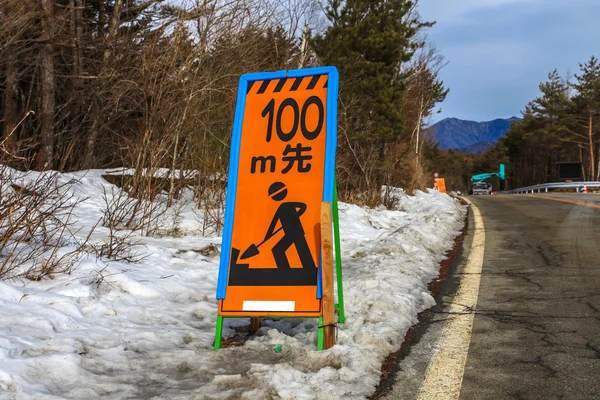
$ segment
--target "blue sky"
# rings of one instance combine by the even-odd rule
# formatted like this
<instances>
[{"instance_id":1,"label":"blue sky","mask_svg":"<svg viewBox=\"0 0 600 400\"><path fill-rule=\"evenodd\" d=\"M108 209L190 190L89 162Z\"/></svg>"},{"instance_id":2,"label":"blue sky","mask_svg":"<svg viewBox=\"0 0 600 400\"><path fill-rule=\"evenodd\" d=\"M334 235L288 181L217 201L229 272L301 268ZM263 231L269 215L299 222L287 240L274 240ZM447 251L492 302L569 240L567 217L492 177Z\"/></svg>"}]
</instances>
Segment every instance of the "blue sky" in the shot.
<instances>
[{"instance_id":1,"label":"blue sky","mask_svg":"<svg viewBox=\"0 0 600 400\"><path fill-rule=\"evenodd\" d=\"M434 116L434 121L449 117L480 121L518 116L526 103L538 95L538 84L546 79L549 72L556 67L563 76L566 72L579 73L578 63L587 61L593 54L600 58L600 0L419 0L419 12L424 20L437 21L436 25L428 30L428 36L448 61L448 65L441 71L441 78L451 92L441 105L442 113Z\"/></svg>"}]
</instances>

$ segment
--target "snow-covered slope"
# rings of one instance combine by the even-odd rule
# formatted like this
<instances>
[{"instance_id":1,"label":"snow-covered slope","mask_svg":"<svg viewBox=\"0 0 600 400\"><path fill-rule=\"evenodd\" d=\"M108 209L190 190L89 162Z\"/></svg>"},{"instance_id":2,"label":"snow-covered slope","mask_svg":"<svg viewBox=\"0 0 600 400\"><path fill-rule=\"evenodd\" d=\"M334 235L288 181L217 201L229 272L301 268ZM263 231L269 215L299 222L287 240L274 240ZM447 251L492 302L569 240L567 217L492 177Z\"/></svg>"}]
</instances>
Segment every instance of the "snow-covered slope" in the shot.
<instances>
[{"instance_id":1,"label":"snow-covered slope","mask_svg":"<svg viewBox=\"0 0 600 400\"><path fill-rule=\"evenodd\" d=\"M427 291L427 283L437 275L439 264L462 225L465 209L449 196L435 192L406 196L398 189L399 203L397 210L367 209L348 204L340 204L345 293L347 320L338 330L338 344L328 351L316 352L317 319L265 320L258 334L241 346L212 351L217 305L215 296L220 238L200 235L203 225L202 211L195 209L192 202L181 204L177 222L179 237L134 237L142 242L136 249L147 257L138 263L113 262L89 256L69 275L58 275L42 281L0 281L0 399L122 399L127 398L188 399L264 398L301 399L363 398L373 392L379 380L381 364L386 355L399 348L407 329L416 322L417 313L433 305L434 301ZM76 196L89 198L76 207L73 220L76 236L83 240L102 215L104 187L111 194L117 190L101 178L103 171L87 171L60 175L60 179ZM224 335L232 335L248 323L248 319L226 319ZM107 239L108 229L100 226L93 232L92 240L98 242ZM164 220L165 230L172 228L174 215ZM281 343L282 351L274 351Z\"/></svg>"}]
</instances>

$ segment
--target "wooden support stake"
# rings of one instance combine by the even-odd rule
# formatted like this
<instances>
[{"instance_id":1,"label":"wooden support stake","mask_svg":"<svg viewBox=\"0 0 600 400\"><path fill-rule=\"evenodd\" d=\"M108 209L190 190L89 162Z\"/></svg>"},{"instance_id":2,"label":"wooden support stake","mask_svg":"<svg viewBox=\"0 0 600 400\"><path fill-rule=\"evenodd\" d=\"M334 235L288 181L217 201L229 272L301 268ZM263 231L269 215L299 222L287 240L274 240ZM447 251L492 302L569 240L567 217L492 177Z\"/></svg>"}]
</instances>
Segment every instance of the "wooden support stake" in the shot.
<instances>
[{"instance_id":1,"label":"wooden support stake","mask_svg":"<svg viewBox=\"0 0 600 400\"><path fill-rule=\"evenodd\" d=\"M335 328L334 305L334 287L333 264L333 248L332 217L332 204L328 202L323 202L321 208L321 234L322 256L322 297L324 337L323 349L327 349L331 347L335 344Z\"/></svg>"},{"instance_id":2,"label":"wooden support stake","mask_svg":"<svg viewBox=\"0 0 600 400\"><path fill-rule=\"evenodd\" d=\"M259 317L251 317L250 320L250 333L254 334L255 333L260 329L261 325L261 321Z\"/></svg>"}]
</instances>

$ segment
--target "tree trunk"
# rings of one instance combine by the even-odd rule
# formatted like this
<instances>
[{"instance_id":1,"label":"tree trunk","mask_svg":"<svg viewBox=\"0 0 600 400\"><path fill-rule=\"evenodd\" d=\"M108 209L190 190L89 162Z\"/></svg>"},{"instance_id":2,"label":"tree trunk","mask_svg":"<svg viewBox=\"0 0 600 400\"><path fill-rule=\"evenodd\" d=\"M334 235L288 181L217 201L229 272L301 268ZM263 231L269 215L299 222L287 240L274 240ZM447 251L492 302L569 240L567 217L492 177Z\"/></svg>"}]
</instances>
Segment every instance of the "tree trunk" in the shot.
<instances>
[{"instance_id":1,"label":"tree trunk","mask_svg":"<svg viewBox=\"0 0 600 400\"><path fill-rule=\"evenodd\" d=\"M10 152L14 150L14 146L16 139L13 131L14 131L17 126L18 120L18 81L16 61L16 57L14 53L11 49L8 49L7 56L5 61L6 65L6 75L4 97L3 101L4 105L4 129L2 135L5 149Z\"/></svg>"},{"instance_id":2,"label":"tree trunk","mask_svg":"<svg viewBox=\"0 0 600 400\"><path fill-rule=\"evenodd\" d=\"M40 129L41 141L37 159L37 165L38 169L46 169L52 167L52 161L54 154L54 140L55 76L53 54L54 51L52 42L53 34L53 22L54 14L53 12L54 0L41 0L42 10L41 25L42 23L42 44L40 56L40 95L41 99L40 112Z\"/></svg>"},{"instance_id":3,"label":"tree trunk","mask_svg":"<svg viewBox=\"0 0 600 400\"><path fill-rule=\"evenodd\" d=\"M4 95L2 100L4 109L3 112L3 124L2 139L5 149L10 152L14 149L14 145L16 138L14 131L18 123L18 75L17 58L15 54L15 49L9 45L3 50L6 55L5 62L5 75L6 73ZM5 5L0 11L0 17L6 22L11 14L9 6Z\"/></svg>"},{"instance_id":4,"label":"tree trunk","mask_svg":"<svg viewBox=\"0 0 600 400\"><path fill-rule=\"evenodd\" d=\"M120 17L123 1L124 0L115 0L111 19L109 29L107 40L107 48L104 54L105 63L109 60L112 54L112 50L115 46L114 39L116 38L119 26L120 26Z\"/></svg>"},{"instance_id":5,"label":"tree trunk","mask_svg":"<svg viewBox=\"0 0 600 400\"><path fill-rule=\"evenodd\" d=\"M86 147L86 153L84 163L85 168L91 169L95 167L96 160L95 155L95 147L97 138L99 134L100 124L100 116L99 107L95 98L93 98L92 111L92 126L87 138Z\"/></svg>"},{"instance_id":6,"label":"tree trunk","mask_svg":"<svg viewBox=\"0 0 600 400\"><path fill-rule=\"evenodd\" d=\"M72 67L75 78L74 83L77 88L80 89L82 85L81 73L82 52L81 48L82 34L82 0L70 0L70 5L72 9L71 31L72 37L73 63Z\"/></svg>"},{"instance_id":7,"label":"tree trunk","mask_svg":"<svg viewBox=\"0 0 600 400\"><path fill-rule=\"evenodd\" d=\"M420 136L424 110L423 109L424 101L423 97L422 88L421 90L420 102L417 121L416 144L415 150L416 154L415 153L416 159L416 166L415 173L417 173L420 162L420 151L421 153L420 144Z\"/></svg>"},{"instance_id":8,"label":"tree trunk","mask_svg":"<svg viewBox=\"0 0 600 400\"><path fill-rule=\"evenodd\" d=\"M593 136L593 114L591 109L590 108L589 123L589 142L590 150L589 148L590 154L590 180L593 180L595 175L595 159L594 155Z\"/></svg>"},{"instance_id":9,"label":"tree trunk","mask_svg":"<svg viewBox=\"0 0 600 400\"><path fill-rule=\"evenodd\" d=\"M300 52L298 66L299 69L304 68L308 59L308 38L309 36L308 23L305 23L300 46Z\"/></svg>"},{"instance_id":10,"label":"tree trunk","mask_svg":"<svg viewBox=\"0 0 600 400\"><path fill-rule=\"evenodd\" d=\"M105 37L105 26L106 22L105 5L105 0L98 0L98 8L99 12L98 21L98 26L97 30L98 32L98 36L101 41L103 41Z\"/></svg>"},{"instance_id":11,"label":"tree trunk","mask_svg":"<svg viewBox=\"0 0 600 400\"><path fill-rule=\"evenodd\" d=\"M175 192L175 169L177 165L178 157L180 136L181 128L186 119L188 110L193 97L191 93L188 98L182 115L175 130L175 141L173 151L172 161L170 175L170 185L168 199L168 207L171 207ZM179 179L183 179L183 171L180 169Z\"/></svg>"},{"instance_id":12,"label":"tree trunk","mask_svg":"<svg viewBox=\"0 0 600 400\"><path fill-rule=\"evenodd\" d=\"M175 171L177 164L177 158L179 147L179 141L180 135L178 129L175 134L176 135L173 149L173 153L171 166L170 173L170 185L169 189L167 206L170 207L172 206L172 203L175 196ZM182 177L182 172L180 169L180 180Z\"/></svg>"},{"instance_id":13,"label":"tree trunk","mask_svg":"<svg viewBox=\"0 0 600 400\"><path fill-rule=\"evenodd\" d=\"M579 145L579 152L581 168L582 178L584 180L586 179L584 163L583 162L583 154L582 147L583 146Z\"/></svg>"},{"instance_id":14,"label":"tree trunk","mask_svg":"<svg viewBox=\"0 0 600 400\"><path fill-rule=\"evenodd\" d=\"M101 73L106 70L112 56L112 50L115 45L114 40L117 35L118 29L120 25L120 17L123 0L115 0L109 27L108 35L105 39L105 49L103 58L103 64L101 68ZM95 152L96 144L101 126L101 118L99 106L96 101L92 108L92 113L93 125L87 139L86 148L85 164L87 168L91 168L95 166L96 162ZM104 37L104 27L105 21L104 0L100 0L100 4L99 26L98 30L102 40Z\"/></svg>"},{"instance_id":15,"label":"tree trunk","mask_svg":"<svg viewBox=\"0 0 600 400\"><path fill-rule=\"evenodd\" d=\"M596 181L600 181L600 156L598 158L598 162L596 172ZM599 152L596 154L600 154L600 147L599 145L598 150Z\"/></svg>"}]
</instances>

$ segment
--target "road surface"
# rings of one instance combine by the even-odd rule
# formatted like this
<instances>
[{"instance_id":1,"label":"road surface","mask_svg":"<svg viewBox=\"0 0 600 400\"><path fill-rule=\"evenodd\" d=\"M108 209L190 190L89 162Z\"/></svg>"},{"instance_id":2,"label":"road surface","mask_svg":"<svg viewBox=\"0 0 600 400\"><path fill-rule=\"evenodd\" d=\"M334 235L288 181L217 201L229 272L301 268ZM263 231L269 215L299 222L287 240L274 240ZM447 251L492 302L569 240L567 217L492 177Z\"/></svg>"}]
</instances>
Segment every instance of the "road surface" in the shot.
<instances>
[{"instance_id":1,"label":"road surface","mask_svg":"<svg viewBox=\"0 0 600 400\"><path fill-rule=\"evenodd\" d=\"M473 242L479 233L472 216L461 263L450 282L448 292L417 331L417 341L398 365L393 391L386 396L390 399L428 398L426 386L446 381L452 382L444 388L444 393L452 393L446 388L456 386L455 394L435 398L486 399L600 399L600 195L560 194L468 196L481 213L485 236L478 293L474 310L467 307L463 313L452 312L456 300L455 293L467 275L463 274L470 253L469 242ZM460 314L471 314L472 328L466 334L464 373L456 366L441 372L432 367L432 359L439 359L441 354L444 365L455 365L451 361L461 357L455 353L444 353L444 337L449 334L446 325Z\"/></svg>"}]
</instances>

